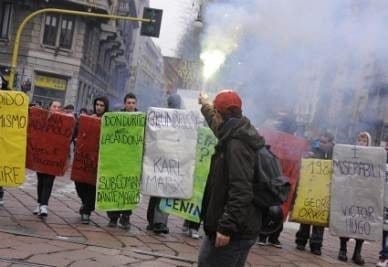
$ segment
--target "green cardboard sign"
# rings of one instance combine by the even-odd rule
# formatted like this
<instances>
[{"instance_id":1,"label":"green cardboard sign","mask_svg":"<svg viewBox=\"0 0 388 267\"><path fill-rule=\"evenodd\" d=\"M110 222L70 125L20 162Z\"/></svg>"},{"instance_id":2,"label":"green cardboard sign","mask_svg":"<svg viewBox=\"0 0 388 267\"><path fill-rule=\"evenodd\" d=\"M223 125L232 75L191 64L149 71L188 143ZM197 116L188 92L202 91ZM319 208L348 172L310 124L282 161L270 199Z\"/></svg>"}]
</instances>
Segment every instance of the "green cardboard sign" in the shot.
<instances>
[{"instance_id":1,"label":"green cardboard sign","mask_svg":"<svg viewBox=\"0 0 388 267\"><path fill-rule=\"evenodd\" d=\"M101 211L130 210L134 208L139 204L140 196L140 182L144 140L145 113L135 112L108 112L102 117L99 156L97 181L96 190L96 209Z\"/></svg>"},{"instance_id":2,"label":"green cardboard sign","mask_svg":"<svg viewBox=\"0 0 388 267\"><path fill-rule=\"evenodd\" d=\"M209 170L211 157L214 152L214 147L217 142L217 140L210 129L202 127L198 129L198 136L196 150L196 161L194 175L194 190L192 198L187 200L173 199L168 198L166 199L162 199L160 203L160 209L164 212L178 216L190 221L200 222L200 216L202 200Z\"/></svg>"}]
</instances>

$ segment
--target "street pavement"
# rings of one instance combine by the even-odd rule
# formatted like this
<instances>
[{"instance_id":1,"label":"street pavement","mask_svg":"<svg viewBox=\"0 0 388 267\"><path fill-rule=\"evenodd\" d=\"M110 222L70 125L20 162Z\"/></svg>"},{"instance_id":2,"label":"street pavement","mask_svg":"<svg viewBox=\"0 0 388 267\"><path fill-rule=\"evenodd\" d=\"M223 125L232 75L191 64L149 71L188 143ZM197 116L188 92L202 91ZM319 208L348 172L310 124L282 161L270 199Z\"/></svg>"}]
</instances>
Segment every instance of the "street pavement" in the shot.
<instances>
[{"instance_id":1,"label":"street pavement","mask_svg":"<svg viewBox=\"0 0 388 267\"><path fill-rule=\"evenodd\" d=\"M44 220L31 213L36 207L36 177L34 172L27 171L26 183L18 188L5 188L4 206L0 208L0 266L77 266L81 267L118 266L196 266L200 240L192 239L182 232L183 220L174 216L169 217L170 234L156 235L146 230L146 213L148 198L143 197L141 204L131 217L131 231L125 231L119 228L107 228L108 219L104 211L92 213L90 225L81 224L79 213L80 201L75 192L74 184L67 175L56 178L53 191L49 205L49 216ZM261 246L255 245L248 258L247 266L280 266L284 267L295 266L340 266L345 264L336 260L339 246L338 238L330 235L326 230L322 256L316 256L307 251L299 251L295 249L294 240L297 225L293 223L287 223L280 239L283 245L283 249L267 246ZM380 243L374 242L365 242L363 252L366 262L366 266L375 266L380 248ZM349 260L355 243L350 240L349 247ZM345 265L353 265L349 262Z\"/></svg>"}]
</instances>

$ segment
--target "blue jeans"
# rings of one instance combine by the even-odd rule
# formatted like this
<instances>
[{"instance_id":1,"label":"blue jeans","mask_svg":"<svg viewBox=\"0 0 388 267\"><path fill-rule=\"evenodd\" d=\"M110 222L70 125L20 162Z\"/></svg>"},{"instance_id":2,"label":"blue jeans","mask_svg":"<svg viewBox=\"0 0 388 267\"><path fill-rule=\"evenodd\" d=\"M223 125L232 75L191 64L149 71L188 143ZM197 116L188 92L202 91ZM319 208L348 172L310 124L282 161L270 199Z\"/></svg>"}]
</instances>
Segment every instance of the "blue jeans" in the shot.
<instances>
[{"instance_id":1,"label":"blue jeans","mask_svg":"<svg viewBox=\"0 0 388 267\"><path fill-rule=\"evenodd\" d=\"M388 258L388 231L383 231L382 248L382 250L380 252L380 256L385 257L383 258Z\"/></svg>"},{"instance_id":2,"label":"blue jeans","mask_svg":"<svg viewBox=\"0 0 388 267\"><path fill-rule=\"evenodd\" d=\"M201 247L199 252L198 267L220 267L218 266L227 267L244 267L250 249L255 243L257 239L245 240L231 240L227 246L216 248L214 244L215 240L206 236L202 242Z\"/></svg>"}]
</instances>

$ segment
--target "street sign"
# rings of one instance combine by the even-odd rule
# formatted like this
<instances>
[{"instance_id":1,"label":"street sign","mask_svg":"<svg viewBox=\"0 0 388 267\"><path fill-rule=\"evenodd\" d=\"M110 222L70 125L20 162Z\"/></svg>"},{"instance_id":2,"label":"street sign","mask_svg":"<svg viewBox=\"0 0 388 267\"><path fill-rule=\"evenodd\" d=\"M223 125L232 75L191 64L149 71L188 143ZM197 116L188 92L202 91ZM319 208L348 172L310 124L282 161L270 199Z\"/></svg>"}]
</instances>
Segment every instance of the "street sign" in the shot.
<instances>
[{"instance_id":1,"label":"street sign","mask_svg":"<svg viewBox=\"0 0 388 267\"><path fill-rule=\"evenodd\" d=\"M159 38L161 23L163 10L146 7L144 7L143 12L143 19L149 19L152 21L150 22L142 22L141 27L141 35L146 36L155 37Z\"/></svg>"}]
</instances>

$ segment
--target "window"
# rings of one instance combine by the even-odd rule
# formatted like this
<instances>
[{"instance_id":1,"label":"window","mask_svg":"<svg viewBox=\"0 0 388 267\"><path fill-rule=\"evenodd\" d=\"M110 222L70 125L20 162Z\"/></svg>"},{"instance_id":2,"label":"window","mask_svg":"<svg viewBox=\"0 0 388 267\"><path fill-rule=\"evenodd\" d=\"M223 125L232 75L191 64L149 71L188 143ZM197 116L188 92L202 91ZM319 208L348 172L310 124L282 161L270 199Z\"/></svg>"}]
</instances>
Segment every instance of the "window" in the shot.
<instances>
[{"instance_id":1,"label":"window","mask_svg":"<svg viewBox=\"0 0 388 267\"><path fill-rule=\"evenodd\" d=\"M43 44L47 45L52 46L60 47L66 49L71 49L74 30L74 17L72 16L61 15L55 14L56 15L50 14L51 15L46 15L45 22L44 32L43 37Z\"/></svg>"},{"instance_id":2,"label":"window","mask_svg":"<svg viewBox=\"0 0 388 267\"><path fill-rule=\"evenodd\" d=\"M0 39L9 39L10 24L11 20L12 12L12 5L10 2L6 2L2 4L0 12L1 15L0 20Z\"/></svg>"}]
</instances>

